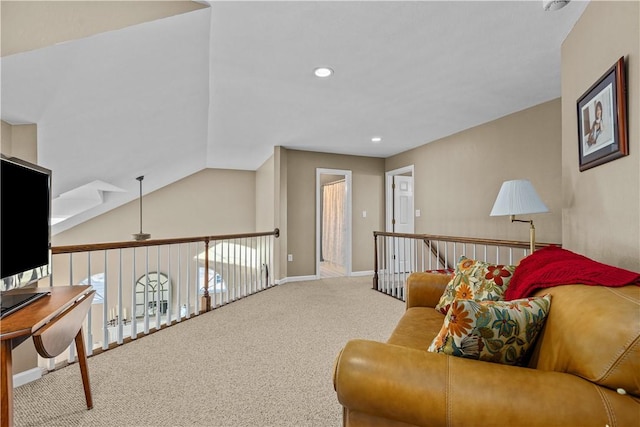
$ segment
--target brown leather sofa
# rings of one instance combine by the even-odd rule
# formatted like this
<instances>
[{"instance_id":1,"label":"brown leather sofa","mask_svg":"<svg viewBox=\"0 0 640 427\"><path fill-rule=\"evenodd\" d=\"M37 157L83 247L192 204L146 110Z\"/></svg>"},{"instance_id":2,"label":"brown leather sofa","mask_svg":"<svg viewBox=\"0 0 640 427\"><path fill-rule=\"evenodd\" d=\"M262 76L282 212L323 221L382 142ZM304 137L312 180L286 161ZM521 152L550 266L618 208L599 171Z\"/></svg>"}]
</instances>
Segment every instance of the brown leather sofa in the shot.
<instances>
[{"instance_id":1,"label":"brown leather sofa","mask_svg":"<svg viewBox=\"0 0 640 427\"><path fill-rule=\"evenodd\" d=\"M518 367L427 352L427 348L442 326L445 317L433 308L438 302L450 277L442 274L412 273L407 281L406 310L386 343L355 339L348 342L335 360L334 385L338 400L343 405L344 426L523 426L640 427L640 286L611 287L578 285L564 285L538 290L535 295L552 294L551 307L543 329L536 341L527 367Z\"/></svg>"}]
</instances>

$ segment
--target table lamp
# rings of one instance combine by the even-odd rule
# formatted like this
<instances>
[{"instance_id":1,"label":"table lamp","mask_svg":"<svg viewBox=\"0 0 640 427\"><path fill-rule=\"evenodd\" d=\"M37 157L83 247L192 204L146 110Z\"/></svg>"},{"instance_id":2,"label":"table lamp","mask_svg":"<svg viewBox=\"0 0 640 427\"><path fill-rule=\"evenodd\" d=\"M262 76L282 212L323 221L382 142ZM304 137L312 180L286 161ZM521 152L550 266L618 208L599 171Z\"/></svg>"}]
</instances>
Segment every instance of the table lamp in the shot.
<instances>
[{"instance_id":1,"label":"table lamp","mask_svg":"<svg viewBox=\"0 0 640 427\"><path fill-rule=\"evenodd\" d=\"M532 220L525 220L515 219L515 215L531 214L538 213L544 213L549 211L547 207L539 197L530 181L525 179L505 181L501 187L493 207L490 216L504 216L509 215L512 222L528 222L530 225L530 248L531 254L535 249L535 228Z\"/></svg>"}]
</instances>

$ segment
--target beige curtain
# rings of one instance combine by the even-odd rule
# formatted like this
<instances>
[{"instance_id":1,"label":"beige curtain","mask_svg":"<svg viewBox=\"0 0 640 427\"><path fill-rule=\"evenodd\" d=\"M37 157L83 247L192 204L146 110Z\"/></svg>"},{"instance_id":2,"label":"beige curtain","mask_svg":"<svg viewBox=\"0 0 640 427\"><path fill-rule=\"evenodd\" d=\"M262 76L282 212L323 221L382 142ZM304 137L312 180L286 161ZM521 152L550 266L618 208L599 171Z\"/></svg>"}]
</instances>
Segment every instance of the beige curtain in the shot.
<instances>
[{"instance_id":1,"label":"beige curtain","mask_svg":"<svg viewBox=\"0 0 640 427\"><path fill-rule=\"evenodd\" d=\"M346 182L344 180L324 185L322 193L323 200L322 223L322 260L340 265L344 265L344 256L343 243L346 230L345 223L345 196Z\"/></svg>"}]
</instances>

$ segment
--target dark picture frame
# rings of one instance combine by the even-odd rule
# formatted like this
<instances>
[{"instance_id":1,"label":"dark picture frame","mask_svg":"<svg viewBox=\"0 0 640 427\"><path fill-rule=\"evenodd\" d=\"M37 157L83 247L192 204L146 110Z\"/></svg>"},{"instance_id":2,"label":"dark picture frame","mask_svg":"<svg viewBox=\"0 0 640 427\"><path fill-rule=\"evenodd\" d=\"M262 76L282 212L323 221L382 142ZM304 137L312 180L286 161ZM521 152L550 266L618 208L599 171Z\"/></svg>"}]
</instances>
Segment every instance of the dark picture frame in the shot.
<instances>
[{"instance_id":1,"label":"dark picture frame","mask_svg":"<svg viewBox=\"0 0 640 427\"><path fill-rule=\"evenodd\" d=\"M627 124L627 118L625 64L624 57L621 58L577 100L578 134L579 156L579 170L583 171L619 158L628 155Z\"/></svg>"}]
</instances>

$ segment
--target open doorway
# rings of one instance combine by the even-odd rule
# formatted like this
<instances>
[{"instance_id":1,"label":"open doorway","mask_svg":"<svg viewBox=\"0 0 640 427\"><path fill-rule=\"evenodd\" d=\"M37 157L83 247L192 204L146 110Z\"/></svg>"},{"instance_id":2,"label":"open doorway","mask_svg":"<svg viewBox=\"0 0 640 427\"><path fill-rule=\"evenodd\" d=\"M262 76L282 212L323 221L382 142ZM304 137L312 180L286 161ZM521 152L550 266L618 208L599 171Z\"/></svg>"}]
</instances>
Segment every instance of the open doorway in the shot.
<instances>
[{"instance_id":1,"label":"open doorway","mask_svg":"<svg viewBox=\"0 0 640 427\"><path fill-rule=\"evenodd\" d=\"M347 170L325 169L319 167L316 171L316 274L317 278L351 276L351 229L352 225L351 212L351 171Z\"/></svg>"}]
</instances>

